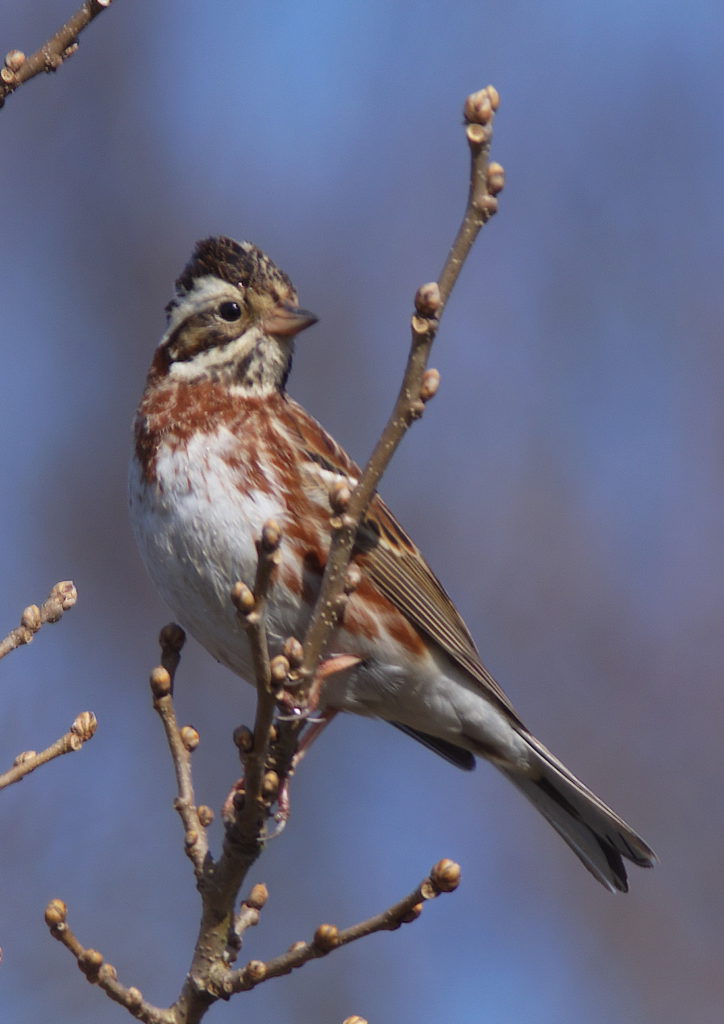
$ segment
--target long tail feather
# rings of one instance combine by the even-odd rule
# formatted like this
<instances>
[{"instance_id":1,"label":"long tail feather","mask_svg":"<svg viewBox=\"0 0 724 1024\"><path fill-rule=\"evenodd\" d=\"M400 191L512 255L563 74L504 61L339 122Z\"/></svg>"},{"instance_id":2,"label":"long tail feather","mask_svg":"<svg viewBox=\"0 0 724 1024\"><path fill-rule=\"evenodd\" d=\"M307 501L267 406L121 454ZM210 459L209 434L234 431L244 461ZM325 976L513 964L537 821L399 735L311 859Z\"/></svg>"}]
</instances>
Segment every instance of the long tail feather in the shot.
<instances>
[{"instance_id":1,"label":"long tail feather","mask_svg":"<svg viewBox=\"0 0 724 1024\"><path fill-rule=\"evenodd\" d=\"M652 867L657 861L656 855L634 830L586 787L546 748L528 733L523 735L531 747L530 768L526 773L506 768L501 769L561 836L596 879L610 891L628 891L627 876L623 861L626 859L641 867Z\"/></svg>"}]
</instances>

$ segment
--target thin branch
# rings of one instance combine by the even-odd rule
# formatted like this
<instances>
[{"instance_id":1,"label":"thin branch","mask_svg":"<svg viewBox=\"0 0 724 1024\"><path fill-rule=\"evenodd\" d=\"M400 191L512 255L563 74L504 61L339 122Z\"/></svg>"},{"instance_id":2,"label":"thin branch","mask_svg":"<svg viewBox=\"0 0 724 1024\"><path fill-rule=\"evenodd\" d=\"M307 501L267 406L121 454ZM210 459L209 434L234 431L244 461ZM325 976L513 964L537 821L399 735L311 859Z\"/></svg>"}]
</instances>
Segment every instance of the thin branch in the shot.
<instances>
[{"instance_id":1,"label":"thin branch","mask_svg":"<svg viewBox=\"0 0 724 1024\"><path fill-rule=\"evenodd\" d=\"M87 27L89 23L110 6L111 0L84 0L81 6L63 26L45 43L34 53L28 57L21 50L13 49L6 54L3 67L0 71L0 108L4 104L5 98L27 81L42 73L56 71L78 48L78 36Z\"/></svg>"},{"instance_id":2,"label":"thin branch","mask_svg":"<svg viewBox=\"0 0 724 1024\"><path fill-rule=\"evenodd\" d=\"M281 529L273 519L264 524L258 547L259 554L253 594L243 583L237 583L231 595L249 640L257 685L257 704L252 742L245 753L244 802L239 812L238 827L240 833L248 837L255 835L259 837L269 808L263 794L272 725L276 708L276 698L289 673L289 662L283 655L270 660L266 627L266 605L280 559Z\"/></svg>"},{"instance_id":3,"label":"thin branch","mask_svg":"<svg viewBox=\"0 0 724 1024\"><path fill-rule=\"evenodd\" d=\"M494 114L499 102L498 92L491 86L467 97L464 111L471 164L468 200L460 228L440 275L439 283L424 285L417 291L412 322L412 343L401 387L391 415L357 485L352 488L346 508L331 518L332 540L321 587L304 643L304 661L299 674L303 681L300 691L300 703L308 692L314 672L338 622L340 599L343 595L346 575L358 529L381 478L400 442L414 420L421 416L426 402L434 395L439 379L435 371L425 371L443 310L463 265L481 228L497 210L497 195L503 188L503 168L489 162Z\"/></svg>"},{"instance_id":4,"label":"thin branch","mask_svg":"<svg viewBox=\"0 0 724 1024\"><path fill-rule=\"evenodd\" d=\"M127 1009L132 1015L146 1024L180 1024L172 1009L163 1009L146 1002L138 989L132 986L128 987L119 982L116 968L105 961L99 950L84 947L74 934L67 923L67 906L61 899L54 899L47 905L44 916L52 936L63 944L75 958L78 966L89 982L97 985L114 1001Z\"/></svg>"},{"instance_id":5,"label":"thin branch","mask_svg":"<svg viewBox=\"0 0 724 1024\"><path fill-rule=\"evenodd\" d=\"M94 734L97 727L97 721L95 715L91 712L82 712L74 721L69 731L42 752L28 751L22 753L15 758L12 768L0 775L0 790L20 780L40 766L52 760L68 753L78 751Z\"/></svg>"},{"instance_id":6,"label":"thin branch","mask_svg":"<svg viewBox=\"0 0 724 1024\"><path fill-rule=\"evenodd\" d=\"M45 623L53 623L58 622L64 613L75 605L77 601L77 591L72 581L61 581L52 588L47 599L41 606L31 605L25 608L21 616L20 625L11 631L0 643L0 659L18 647L30 643L36 634Z\"/></svg>"},{"instance_id":7,"label":"thin branch","mask_svg":"<svg viewBox=\"0 0 724 1024\"><path fill-rule=\"evenodd\" d=\"M459 885L461 873L459 865L448 859L444 859L434 866L429 876L410 894L384 911L362 922L339 931L334 925L325 924L318 927L312 941L295 943L288 951L264 963L260 961L251 961L242 969L228 973L224 991L237 992L248 990L267 980L284 975L314 959L322 957L343 946L377 932L396 930L403 924L410 923L420 916L425 902L441 894L454 891Z\"/></svg>"},{"instance_id":8,"label":"thin branch","mask_svg":"<svg viewBox=\"0 0 724 1024\"><path fill-rule=\"evenodd\" d=\"M177 785L177 795L174 805L182 820L185 831L185 850L194 867L197 880L202 877L209 851L206 829L213 816L208 808L196 806L191 767L191 753L198 744L198 733L190 727L179 728L176 717L172 694L175 674L185 640L185 632L173 622L162 629L159 638L163 663L152 671L150 679L155 709L161 718L174 767Z\"/></svg>"}]
</instances>

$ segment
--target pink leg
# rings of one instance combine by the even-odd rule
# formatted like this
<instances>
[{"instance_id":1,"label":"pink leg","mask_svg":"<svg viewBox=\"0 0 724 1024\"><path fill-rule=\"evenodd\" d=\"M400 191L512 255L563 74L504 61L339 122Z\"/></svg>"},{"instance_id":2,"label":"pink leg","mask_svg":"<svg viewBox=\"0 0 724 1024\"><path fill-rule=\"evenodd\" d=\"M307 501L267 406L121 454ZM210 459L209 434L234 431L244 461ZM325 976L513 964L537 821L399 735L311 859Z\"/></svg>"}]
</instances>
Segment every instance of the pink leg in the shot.
<instances>
[{"instance_id":1,"label":"pink leg","mask_svg":"<svg viewBox=\"0 0 724 1024\"><path fill-rule=\"evenodd\" d=\"M282 781L276 800L278 809L274 816L277 828L265 838L273 838L282 832L290 815L289 779L313 743L338 712L333 709L325 709L319 718L310 723L299 742L292 763L290 775ZM307 716L318 707L325 681L333 675L358 665L362 659L353 655L340 654L333 655L321 662L316 671L309 695L307 709L297 709L291 704L291 715L279 717L295 719Z\"/></svg>"},{"instance_id":2,"label":"pink leg","mask_svg":"<svg viewBox=\"0 0 724 1024\"><path fill-rule=\"evenodd\" d=\"M292 772L282 780L277 797L277 811L274 816L277 828L273 832L268 834L267 838L274 838L282 832L289 818L291 810L290 797L290 782L291 776L313 743L338 712L333 709L327 709L322 716L308 727L300 740L292 762Z\"/></svg>"}]
</instances>

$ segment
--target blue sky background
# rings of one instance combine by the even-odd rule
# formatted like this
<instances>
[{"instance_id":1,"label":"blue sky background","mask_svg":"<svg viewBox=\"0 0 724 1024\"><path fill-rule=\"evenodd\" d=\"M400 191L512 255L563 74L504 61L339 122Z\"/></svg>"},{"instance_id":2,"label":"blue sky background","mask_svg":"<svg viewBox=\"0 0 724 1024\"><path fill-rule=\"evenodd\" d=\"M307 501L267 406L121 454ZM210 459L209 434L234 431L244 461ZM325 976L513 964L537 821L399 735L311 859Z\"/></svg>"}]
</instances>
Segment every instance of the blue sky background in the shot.
<instances>
[{"instance_id":1,"label":"blue sky background","mask_svg":"<svg viewBox=\"0 0 724 1024\"><path fill-rule=\"evenodd\" d=\"M0 623L5 630L59 578L76 580L78 608L1 664L2 762L53 741L85 707L101 721L93 743L0 795L0 991L7 1020L113 1023L124 1013L87 984L41 921L48 898L66 898L76 933L157 1004L176 997L197 929L197 901L172 804L172 771L146 690L158 629L169 617L144 574L127 526L125 487L130 425L173 282L197 238L219 232L256 241L289 273L321 324L300 339L291 389L358 459L365 459L394 398L408 343L407 321L415 288L438 273L464 204L468 160L459 117L465 94L492 81L502 94L494 154L508 172L499 215L484 232L450 302L432 361L442 374L441 393L406 440L382 489L457 601L489 665L533 729L651 842L663 860L656 872L632 871L630 895L613 898L595 884L551 831L488 766L464 776L381 723L338 719L295 779L292 821L253 872L272 892L261 926L249 934L243 957L270 957L326 920L346 925L378 911L412 888L442 855L462 862L464 886L398 933L373 937L210 1012L209 1021L336 1023L357 1012L376 1024L421 1021L563 1024L719 1024L724 997L722 978L724 807L721 797L724 638L723 335L724 11L720 3L627 2L265 3L118 0L82 37L80 51L59 73L25 85L0 113L0 308L2 312ZM195 762L198 798L218 808L236 771L230 726L252 715L252 692L190 643L177 681L179 713L203 734ZM5 2L0 13L2 47L34 50L71 11L74 2Z\"/></svg>"}]
</instances>

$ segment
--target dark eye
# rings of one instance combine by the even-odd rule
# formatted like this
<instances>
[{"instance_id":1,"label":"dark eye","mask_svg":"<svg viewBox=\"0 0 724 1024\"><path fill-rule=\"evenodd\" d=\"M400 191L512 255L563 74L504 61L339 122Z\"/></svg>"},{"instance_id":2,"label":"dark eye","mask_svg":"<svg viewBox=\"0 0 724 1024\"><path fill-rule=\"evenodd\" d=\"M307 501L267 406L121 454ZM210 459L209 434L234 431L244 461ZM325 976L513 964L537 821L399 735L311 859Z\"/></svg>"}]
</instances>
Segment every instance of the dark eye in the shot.
<instances>
[{"instance_id":1,"label":"dark eye","mask_svg":"<svg viewBox=\"0 0 724 1024\"><path fill-rule=\"evenodd\" d=\"M241 316L241 309L238 303L232 301L228 301L221 304L218 309L219 315L225 320L231 322L238 320Z\"/></svg>"}]
</instances>

